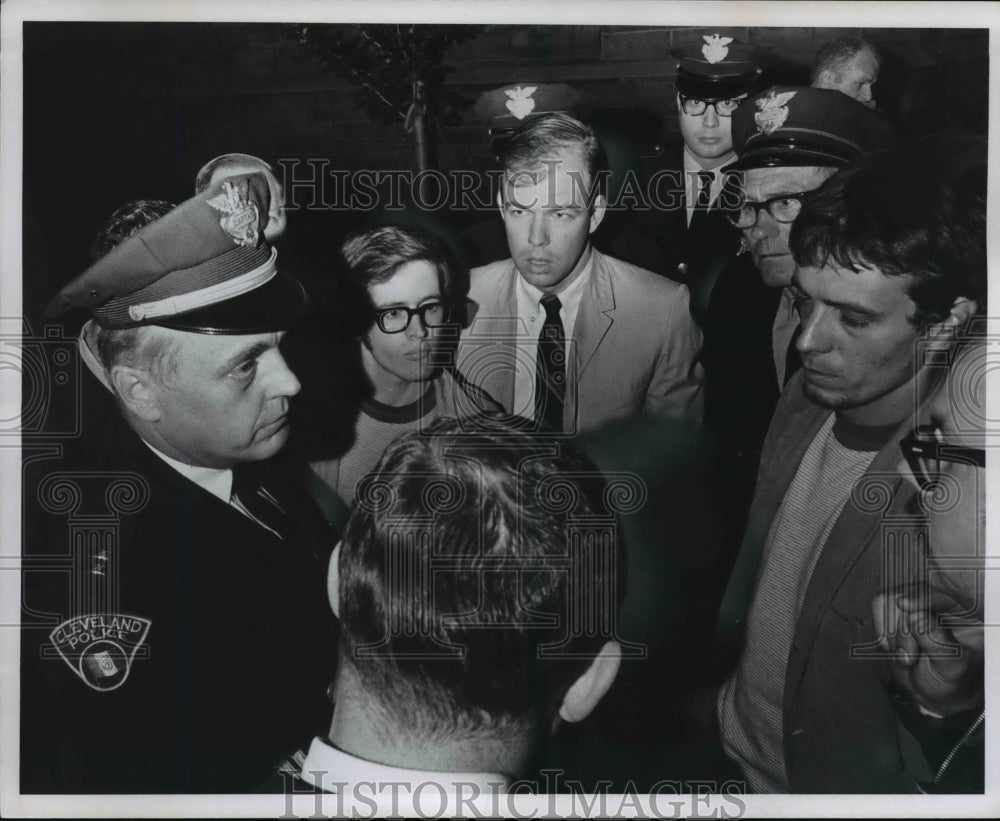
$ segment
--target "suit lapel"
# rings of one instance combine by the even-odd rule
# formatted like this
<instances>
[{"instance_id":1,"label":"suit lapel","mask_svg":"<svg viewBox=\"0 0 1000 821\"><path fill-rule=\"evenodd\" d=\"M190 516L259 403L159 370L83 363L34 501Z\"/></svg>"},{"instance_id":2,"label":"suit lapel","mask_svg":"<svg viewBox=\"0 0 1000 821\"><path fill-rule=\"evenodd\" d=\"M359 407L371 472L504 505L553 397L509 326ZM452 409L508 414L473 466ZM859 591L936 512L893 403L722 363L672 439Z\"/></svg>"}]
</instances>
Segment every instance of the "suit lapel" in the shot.
<instances>
[{"instance_id":1,"label":"suit lapel","mask_svg":"<svg viewBox=\"0 0 1000 821\"><path fill-rule=\"evenodd\" d=\"M568 368L566 400L564 408L564 430L574 430L578 409L578 387L583 374L591 363L598 348L604 341L614 321L612 315L616 306L612 281L604 255L592 248L592 272L582 297L574 327L572 342L573 348L569 360L573 367Z\"/></svg>"},{"instance_id":2,"label":"suit lapel","mask_svg":"<svg viewBox=\"0 0 1000 821\"><path fill-rule=\"evenodd\" d=\"M769 428L764 451L770 454L768 462L762 462L758 477L758 484L751 507L745 536L731 575L719 612L719 637L725 643L734 642L744 629L749 606L756 588L761 559L770 527L808 447L830 412L803 399L791 407L779 408ZM802 391L802 378L791 380L785 391ZM779 430L782 447L779 454L770 439Z\"/></svg>"},{"instance_id":3,"label":"suit lapel","mask_svg":"<svg viewBox=\"0 0 1000 821\"><path fill-rule=\"evenodd\" d=\"M475 344L468 347L468 354L460 360L465 376L486 390L509 411L513 411L514 399L514 376L517 363L517 339L520 334L515 287L516 270L512 260L508 260L504 268L484 296L482 303L478 308L468 335L467 343L479 341L488 348ZM464 366L472 362L471 372Z\"/></svg>"},{"instance_id":4,"label":"suit lapel","mask_svg":"<svg viewBox=\"0 0 1000 821\"><path fill-rule=\"evenodd\" d=\"M900 457L899 442L912 426L912 419L907 419L896 432L891 441L880 450L866 472L857 483L822 548L803 599L803 606L796 624L794 644L800 652L792 654L786 671L785 704L789 705L794 701L804 673L804 662L816 637L823 616L831 606L832 601L848 578L853 566L868 548L899 493L903 478L896 469Z\"/></svg>"}]
</instances>

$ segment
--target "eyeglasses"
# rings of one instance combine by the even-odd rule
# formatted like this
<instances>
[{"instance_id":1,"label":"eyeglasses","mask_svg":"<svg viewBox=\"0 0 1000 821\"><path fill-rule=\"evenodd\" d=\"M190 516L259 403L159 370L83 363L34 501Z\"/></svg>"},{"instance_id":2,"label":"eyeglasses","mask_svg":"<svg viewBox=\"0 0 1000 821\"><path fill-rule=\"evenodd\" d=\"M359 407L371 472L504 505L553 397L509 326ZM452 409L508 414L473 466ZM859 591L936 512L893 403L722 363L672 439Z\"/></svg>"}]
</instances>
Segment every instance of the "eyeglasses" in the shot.
<instances>
[{"instance_id":1,"label":"eyeglasses","mask_svg":"<svg viewBox=\"0 0 1000 821\"><path fill-rule=\"evenodd\" d=\"M943 442L936 438L937 427L930 425L918 425L913 431L901 440L900 445L908 466L921 490L926 490L938 481L941 473L941 462L948 462L985 467L985 449L976 448Z\"/></svg>"},{"instance_id":2,"label":"eyeglasses","mask_svg":"<svg viewBox=\"0 0 1000 821\"><path fill-rule=\"evenodd\" d=\"M385 333L392 334L403 332L408 328L414 315L419 316L422 323L426 328L433 328L440 327L448 323L450 311L446 304L439 302L428 302L414 309L404 306L376 310L376 322L379 328Z\"/></svg>"},{"instance_id":3,"label":"eyeglasses","mask_svg":"<svg viewBox=\"0 0 1000 821\"><path fill-rule=\"evenodd\" d=\"M760 211L766 209L769 214L777 223L790 223L795 220L802 208L802 198L809 192L800 192L793 194L785 194L760 202L744 200L738 208L729 209L726 213L727 218L736 228L745 229L753 227L758 221Z\"/></svg>"},{"instance_id":4,"label":"eyeglasses","mask_svg":"<svg viewBox=\"0 0 1000 821\"><path fill-rule=\"evenodd\" d=\"M691 116L699 116L705 113L710 105L718 117L730 118L746 97L734 98L710 101L679 95L683 112Z\"/></svg>"}]
</instances>

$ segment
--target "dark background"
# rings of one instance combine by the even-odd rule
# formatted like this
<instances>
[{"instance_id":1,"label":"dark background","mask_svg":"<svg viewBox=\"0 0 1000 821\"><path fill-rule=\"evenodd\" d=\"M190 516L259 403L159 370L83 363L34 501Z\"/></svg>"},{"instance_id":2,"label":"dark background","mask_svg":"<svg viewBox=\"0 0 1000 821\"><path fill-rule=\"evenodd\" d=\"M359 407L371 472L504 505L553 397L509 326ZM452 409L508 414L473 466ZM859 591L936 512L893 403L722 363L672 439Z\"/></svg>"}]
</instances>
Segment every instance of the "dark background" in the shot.
<instances>
[{"instance_id":1,"label":"dark background","mask_svg":"<svg viewBox=\"0 0 1000 821\"><path fill-rule=\"evenodd\" d=\"M43 307L55 291L87 266L90 242L114 209L131 199L154 198L180 202L192 195L196 170L210 158L233 150L275 161L282 158L326 159L330 170L413 168L413 146L401 123L374 123L353 98L358 86L326 68L283 27L275 24L215 24L28 22L24 24L24 189L23 310L33 329L41 329ZM482 170L494 167L484 127L472 109L479 93L515 82L567 82L589 96L594 119L611 146L634 155L653 155L676 130L674 47L717 30L691 27L535 26L478 26L476 36L448 49L444 61L453 68L446 83L469 101L459 123L438 132L440 168ZM905 135L943 131L986 133L988 110L988 32L984 29L849 29L772 27L724 29L720 32L757 46L765 64L764 83L807 82L810 62L819 45L845 33L863 33L883 55L882 75L875 89L879 105ZM290 212L289 246L295 242L319 271L339 238L367 215L340 211ZM434 218L457 229L484 217L484 213L439 213Z\"/></svg>"}]
</instances>

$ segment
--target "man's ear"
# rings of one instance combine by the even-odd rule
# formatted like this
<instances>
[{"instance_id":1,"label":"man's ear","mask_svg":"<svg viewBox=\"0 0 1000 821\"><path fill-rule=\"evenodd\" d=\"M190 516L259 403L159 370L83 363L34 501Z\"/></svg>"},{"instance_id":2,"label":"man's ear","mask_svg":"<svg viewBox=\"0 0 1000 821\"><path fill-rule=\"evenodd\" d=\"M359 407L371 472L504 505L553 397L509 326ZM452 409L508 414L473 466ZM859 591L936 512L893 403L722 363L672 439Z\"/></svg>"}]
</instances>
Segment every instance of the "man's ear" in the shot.
<instances>
[{"instance_id":1,"label":"man's ear","mask_svg":"<svg viewBox=\"0 0 1000 821\"><path fill-rule=\"evenodd\" d=\"M835 88L837 83L837 77L835 72L830 69L823 69L819 74L817 80L817 86L821 88Z\"/></svg>"},{"instance_id":2,"label":"man's ear","mask_svg":"<svg viewBox=\"0 0 1000 821\"><path fill-rule=\"evenodd\" d=\"M593 234L601 223L605 215L607 204L604 194L597 194L592 205L589 227L589 233Z\"/></svg>"},{"instance_id":3,"label":"man's ear","mask_svg":"<svg viewBox=\"0 0 1000 821\"><path fill-rule=\"evenodd\" d=\"M161 412L157 396L158 384L152 375L146 370L123 365L114 365L109 374L109 379L114 390L124 407L133 414L148 422L156 422L161 418Z\"/></svg>"},{"instance_id":4,"label":"man's ear","mask_svg":"<svg viewBox=\"0 0 1000 821\"><path fill-rule=\"evenodd\" d=\"M683 113L681 98L679 92L676 96L676 104L679 115Z\"/></svg>"},{"instance_id":5,"label":"man's ear","mask_svg":"<svg viewBox=\"0 0 1000 821\"><path fill-rule=\"evenodd\" d=\"M502 219L503 218L504 212L503 199L502 192L498 191L496 199L496 203Z\"/></svg>"},{"instance_id":6,"label":"man's ear","mask_svg":"<svg viewBox=\"0 0 1000 821\"><path fill-rule=\"evenodd\" d=\"M928 330L928 336L935 339L939 337L950 342L953 331L966 325L969 320L978 312L978 303L974 300L961 296L956 298L947 316L939 322L931 326Z\"/></svg>"},{"instance_id":7,"label":"man's ear","mask_svg":"<svg viewBox=\"0 0 1000 821\"><path fill-rule=\"evenodd\" d=\"M602 647L601 651L588 668L571 686L564 697L558 715L567 722L579 722L589 715L609 689L614 681L621 663L621 647L616 641L609 641Z\"/></svg>"},{"instance_id":8,"label":"man's ear","mask_svg":"<svg viewBox=\"0 0 1000 821\"><path fill-rule=\"evenodd\" d=\"M332 610L335 616L339 619L339 564L342 541L334 547L328 564L327 589L328 599Z\"/></svg>"}]
</instances>

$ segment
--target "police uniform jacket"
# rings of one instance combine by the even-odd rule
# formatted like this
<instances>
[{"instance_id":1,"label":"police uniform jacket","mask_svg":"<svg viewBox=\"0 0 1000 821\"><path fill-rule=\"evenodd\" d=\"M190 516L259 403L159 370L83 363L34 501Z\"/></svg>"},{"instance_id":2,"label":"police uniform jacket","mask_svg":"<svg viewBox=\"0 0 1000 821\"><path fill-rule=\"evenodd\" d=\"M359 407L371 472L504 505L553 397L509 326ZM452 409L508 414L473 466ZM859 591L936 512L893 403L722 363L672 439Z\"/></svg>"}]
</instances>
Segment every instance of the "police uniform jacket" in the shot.
<instances>
[{"instance_id":1,"label":"police uniform jacket","mask_svg":"<svg viewBox=\"0 0 1000 821\"><path fill-rule=\"evenodd\" d=\"M275 763L325 728L331 711L325 697L336 656L336 631L325 593L326 566L335 538L312 499L298 491L298 476L278 459L248 467L280 504L288 523L284 540L174 470L138 439L106 396L101 427L68 444L61 460L44 453L26 456L22 642L21 780L23 792L64 793L251 792L272 770Z\"/></svg>"},{"instance_id":2,"label":"police uniform jacket","mask_svg":"<svg viewBox=\"0 0 1000 821\"><path fill-rule=\"evenodd\" d=\"M657 157L647 162L646 181L650 210L638 213L641 224L651 234L661 261L661 270L669 277L688 286L691 292L692 312L701 321L707 307L712 290L724 266L736 255L740 234L726 219L717 199L709 210L693 213L690 227L687 223L686 194L687 188L683 160L684 143L680 141L671 144Z\"/></svg>"}]
</instances>

